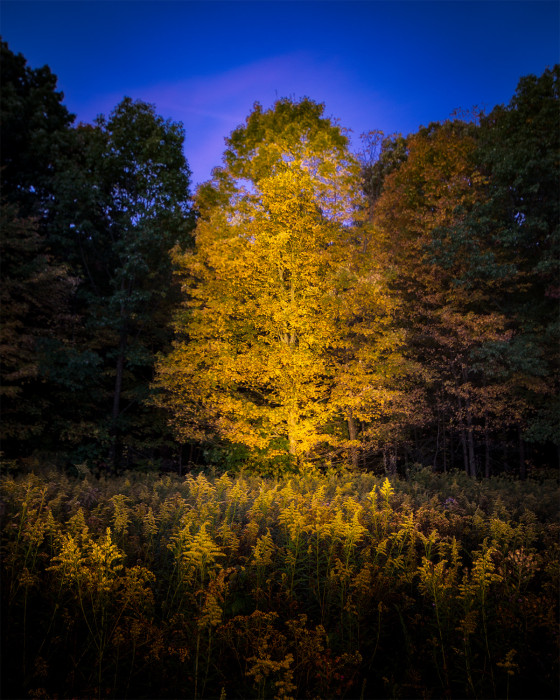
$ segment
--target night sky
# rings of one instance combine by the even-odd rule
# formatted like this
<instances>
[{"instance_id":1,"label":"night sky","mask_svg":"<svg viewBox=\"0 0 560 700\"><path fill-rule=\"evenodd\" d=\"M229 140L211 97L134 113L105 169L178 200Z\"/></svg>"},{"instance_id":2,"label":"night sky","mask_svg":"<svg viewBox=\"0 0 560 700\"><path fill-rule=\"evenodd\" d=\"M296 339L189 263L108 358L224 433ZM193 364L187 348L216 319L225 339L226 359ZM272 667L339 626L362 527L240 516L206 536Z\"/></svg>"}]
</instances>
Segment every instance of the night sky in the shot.
<instances>
[{"instance_id":1,"label":"night sky","mask_svg":"<svg viewBox=\"0 0 560 700\"><path fill-rule=\"evenodd\" d=\"M185 152L193 172L193 185L209 178L212 167L220 163L225 137L247 116L256 100L268 107L279 97L308 97L326 104L326 112L352 131L356 149L360 132L376 129L407 134L432 121L444 120L455 110L481 107L488 111L496 104L509 102L522 75L539 74L560 60L560 3L546 0L486 2L445 1L385 2L214 1L198 2L168 1L52 1L1 0L0 32L12 51L23 54L34 69L47 63L57 76L66 106L82 121L91 121L99 113L108 114L124 95L152 102L161 116L183 122L186 130Z\"/></svg>"}]
</instances>

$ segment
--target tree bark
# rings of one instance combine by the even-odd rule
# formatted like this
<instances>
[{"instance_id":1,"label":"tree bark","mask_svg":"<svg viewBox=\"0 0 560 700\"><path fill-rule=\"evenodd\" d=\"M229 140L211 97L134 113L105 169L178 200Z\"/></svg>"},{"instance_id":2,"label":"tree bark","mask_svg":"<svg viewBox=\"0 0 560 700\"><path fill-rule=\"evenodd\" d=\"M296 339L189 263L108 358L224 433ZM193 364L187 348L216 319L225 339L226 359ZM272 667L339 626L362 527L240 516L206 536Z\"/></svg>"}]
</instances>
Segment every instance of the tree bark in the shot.
<instances>
[{"instance_id":1,"label":"tree bark","mask_svg":"<svg viewBox=\"0 0 560 700\"><path fill-rule=\"evenodd\" d=\"M522 434L521 428L519 428L519 473L520 479L525 480L527 476L526 464L525 457L525 444L523 439Z\"/></svg>"},{"instance_id":2,"label":"tree bark","mask_svg":"<svg viewBox=\"0 0 560 700\"><path fill-rule=\"evenodd\" d=\"M397 459L396 448L395 450L390 447L385 447L383 451L384 465L385 473L392 476L396 475L397 469Z\"/></svg>"},{"instance_id":3,"label":"tree bark","mask_svg":"<svg viewBox=\"0 0 560 700\"><path fill-rule=\"evenodd\" d=\"M440 448L440 431L441 419L439 407L438 406L437 415L437 424L436 441L435 452L433 458L432 471L435 472L437 471L437 459Z\"/></svg>"},{"instance_id":4,"label":"tree bark","mask_svg":"<svg viewBox=\"0 0 560 700\"><path fill-rule=\"evenodd\" d=\"M390 451L389 463L390 475L395 476L397 472L397 454L396 447L395 449Z\"/></svg>"},{"instance_id":5,"label":"tree bark","mask_svg":"<svg viewBox=\"0 0 560 700\"><path fill-rule=\"evenodd\" d=\"M467 439L469 462L470 475L472 478L476 478L476 466L475 451L473 429L472 420L472 416L469 406L467 402Z\"/></svg>"},{"instance_id":6,"label":"tree bark","mask_svg":"<svg viewBox=\"0 0 560 700\"><path fill-rule=\"evenodd\" d=\"M466 431L463 426L461 429L461 441L463 456L464 469L467 476L471 475L470 474L469 463L467 449Z\"/></svg>"},{"instance_id":7,"label":"tree bark","mask_svg":"<svg viewBox=\"0 0 560 700\"><path fill-rule=\"evenodd\" d=\"M126 323L123 323L120 333L119 352L117 360L113 401L111 427L112 442L111 451L111 465L114 471L119 467L121 447L118 424L118 420L120 413L120 401L122 390L127 343L127 334Z\"/></svg>"},{"instance_id":8,"label":"tree bark","mask_svg":"<svg viewBox=\"0 0 560 700\"><path fill-rule=\"evenodd\" d=\"M473 428L472 411L471 413L470 398L465 398L465 414L467 430L466 431L468 454L469 473L472 478L476 478L476 465L474 441ZM462 365L462 375L464 384L468 384L468 372L466 366Z\"/></svg>"},{"instance_id":9,"label":"tree bark","mask_svg":"<svg viewBox=\"0 0 560 700\"><path fill-rule=\"evenodd\" d=\"M126 327L122 327L120 334L119 353L117 359L115 382L112 413L112 420L114 426L120 414L120 399L122 391L124 368L127 344L127 334Z\"/></svg>"},{"instance_id":10,"label":"tree bark","mask_svg":"<svg viewBox=\"0 0 560 700\"><path fill-rule=\"evenodd\" d=\"M465 413L463 410L463 403L460 397L458 397L458 401L459 411L461 418L460 433L463 458L464 470L467 476L470 476L470 467L467 444L467 436L465 426Z\"/></svg>"},{"instance_id":11,"label":"tree bark","mask_svg":"<svg viewBox=\"0 0 560 700\"><path fill-rule=\"evenodd\" d=\"M488 414L485 417L485 478L489 478L491 469L490 464L490 442L489 435L488 418Z\"/></svg>"},{"instance_id":12,"label":"tree bark","mask_svg":"<svg viewBox=\"0 0 560 700\"><path fill-rule=\"evenodd\" d=\"M443 472L447 474L447 442L446 437L445 416L445 412L443 415L442 429L443 449Z\"/></svg>"},{"instance_id":13,"label":"tree bark","mask_svg":"<svg viewBox=\"0 0 560 700\"><path fill-rule=\"evenodd\" d=\"M357 440L357 429L356 420L353 415L352 411L350 410L347 420L349 435L350 440L354 441ZM358 450L355 446L351 446L351 457L352 465L355 470L358 470L359 466L359 459Z\"/></svg>"},{"instance_id":14,"label":"tree bark","mask_svg":"<svg viewBox=\"0 0 560 700\"><path fill-rule=\"evenodd\" d=\"M113 400L111 427L112 440L111 453L111 463L113 470L117 470L120 460L121 445L118 424L118 419L120 415L120 403L122 391L124 370L128 340L128 325L124 299L121 299L120 308L120 318L119 347L117 359ZM121 283L121 291L124 297L126 286L124 278ZM129 282L128 296L131 290L131 282Z\"/></svg>"}]
</instances>

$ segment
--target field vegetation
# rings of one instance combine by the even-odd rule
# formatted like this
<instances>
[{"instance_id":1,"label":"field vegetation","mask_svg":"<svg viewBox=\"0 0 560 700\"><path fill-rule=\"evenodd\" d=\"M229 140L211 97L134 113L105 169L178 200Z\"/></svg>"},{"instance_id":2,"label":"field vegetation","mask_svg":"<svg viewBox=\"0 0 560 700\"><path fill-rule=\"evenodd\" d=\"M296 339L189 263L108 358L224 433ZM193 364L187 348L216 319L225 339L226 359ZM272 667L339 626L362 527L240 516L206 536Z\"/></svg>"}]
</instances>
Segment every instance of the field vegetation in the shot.
<instances>
[{"instance_id":1,"label":"field vegetation","mask_svg":"<svg viewBox=\"0 0 560 700\"><path fill-rule=\"evenodd\" d=\"M126 697L243 698L550 698L556 694L558 677L559 527L557 479L552 475L521 481L499 476L479 482L459 472L444 475L418 469L406 481L365 474L311 472L277 479L250 474L190 473L185 477L132 473L121 477L96 479L85 470L78 478L45 469L27 474L4 472L2 479L2 551L3 697L63 698Z\"/></svg>"}]
</instances>

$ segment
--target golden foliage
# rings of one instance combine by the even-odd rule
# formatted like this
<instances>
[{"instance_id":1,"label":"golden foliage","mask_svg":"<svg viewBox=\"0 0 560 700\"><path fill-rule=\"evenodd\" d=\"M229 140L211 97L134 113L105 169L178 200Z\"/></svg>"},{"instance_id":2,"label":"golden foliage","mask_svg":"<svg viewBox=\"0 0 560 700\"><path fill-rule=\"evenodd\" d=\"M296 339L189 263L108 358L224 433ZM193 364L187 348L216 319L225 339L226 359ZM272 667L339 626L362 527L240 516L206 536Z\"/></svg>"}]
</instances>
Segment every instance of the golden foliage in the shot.
<instances>
[{"instance_id":1,"label":"golden foliage","mask_svg":"<svg viewBox=\"0 0 560 700\"><path fill-rule=\"evenodd\" d=\"M359 169L337 127L319 119L315 108L303 102L290 108L307 112L308 119L285 124L273 110L264 114L256 111L248 120L272 120L270 127L257 138L253 130L239 130L230 138L227 165L199 193L201 215L196 228L196 251L176 256L185 295L184 308L175 321L177 339L173 351L159 362L157 386L161 389L157 401L169 410L174 428L183 439L216 439L243 446L270 459L288 456L302 465L315 452L351 449L344 423L351 415L365 421L399 403L404 394L389 385L404 369L399 350L404 338L391 326L392 301L386 289L382 262L369 251L360 253L360 239L375 237L365 223L359 184ZM246 145L258 138L249 157Z\"/></svg>"},{"instance_id":2,"label":"golden foliage","mask_svg":"<svg viewBox=\"0 0 560 700\"><path fill-rule=\"evenodd\" d=\"M380 685L393 677L417 694L424 687L437 697L456 687L468 698L508 691L508 677L521 678L520 668L540 668L544 658L553 670L558 617L557 526L527 512L518 516L503 482L491 497L492 482L472 487L487 505L478 508L456 489L453 515L444 508L446 493L426 497L412 484L367 476L301 474L287 480L201 475L183 479L147 477L100 483L96 504L90 508L77 506L90 484L64 485L64 496L34 479L5 479L2 572L10 598L8 635L20 655L22 634L39 640L25 649L26 664L32 674L25 694L56 694L52 679L60 679L58 658L67 653L81 676L63 682L65 696L91 697L101 682L113 687L112 695L124 697L131 668L139 680L134 688L147 692L167 688L169 693L209 697L242 695L246 698L357 695L365 682ZM539 502L554 496L549 486L533 487ZM113 540L115 522L121 524L122 547ZM438 485L453 490L453 476Z\"/></svg>"}]
</instances>

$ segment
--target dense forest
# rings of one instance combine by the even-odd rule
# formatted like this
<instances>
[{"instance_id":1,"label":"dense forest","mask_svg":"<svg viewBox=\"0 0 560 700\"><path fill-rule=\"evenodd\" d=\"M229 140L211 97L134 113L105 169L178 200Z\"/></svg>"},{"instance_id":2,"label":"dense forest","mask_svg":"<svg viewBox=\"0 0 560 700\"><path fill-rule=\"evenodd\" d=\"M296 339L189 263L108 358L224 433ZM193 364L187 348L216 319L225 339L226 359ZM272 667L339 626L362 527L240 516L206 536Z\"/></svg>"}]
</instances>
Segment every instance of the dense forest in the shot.
<instances>
[{"instance_id":1,"label":"dense forest","mask_svg":"<svg viewBox=\"0 0 560 700\"><path fill-rule=\"evenodd\" d=\"M348 135L314 101L281 99L266 111L257 103L245 122L228 136L222 164L192 196L183 127L156 115L154 106L125 97L110 114L76 126L48 67L34 69L2 43L2 448L5 459L40 458L72 468L82 464L96 470L159 467L183 471L190 464L219 464L234 469L249 465L267 473L297 470L306 465L342 465L403 475L415 464L442 471L460 467L473 477L508 472L525 476L530 469L558 465L559 241L559 67L521 79L510 103L483 114L431 124L406 137L373 131L363 136L361 153L350 153Z\"/></svg>"},{"instance_id":2,"label":"dense forest","mask_svg":"<svg viewBox=\"0 0 560 700\"><path fill-rule=\"evenodd\" d=\"M559 66L520 80L510 104L428 125L407 136L370 131L354 154L348 133L312 99L280 99L268 110L259 104L225 140L224 154L209 180L193 192L183 126L159 116L152 105L126 97L106 116L75 125L49 67L35 69L1 43L1 432L0 505L2 698L189 698L198 699L557 698L559 673L559 503L560 197Z\"/></svg>"}]
</instances>

